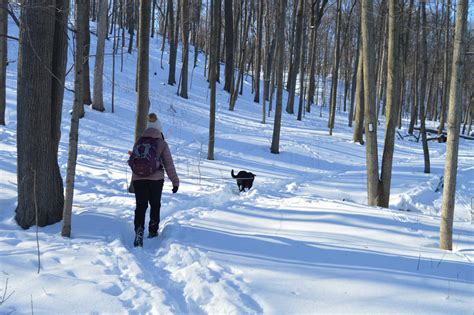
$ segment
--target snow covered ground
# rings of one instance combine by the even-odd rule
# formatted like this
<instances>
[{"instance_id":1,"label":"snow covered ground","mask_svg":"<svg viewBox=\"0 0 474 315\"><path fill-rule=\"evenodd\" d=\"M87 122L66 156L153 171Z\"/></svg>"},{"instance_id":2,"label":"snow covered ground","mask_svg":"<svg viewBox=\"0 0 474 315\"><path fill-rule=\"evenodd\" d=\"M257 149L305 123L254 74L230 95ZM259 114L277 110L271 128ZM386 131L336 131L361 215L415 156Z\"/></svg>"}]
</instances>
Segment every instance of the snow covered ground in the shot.
<instances>
[{"instance_id":1,"label":"snow covered ground","mask_svg":"<svg viewBox=\"0 0 474 315\"><path fill-rule=\"evenodd\" d=\"M16 63L9 64L7 76L7 126L0 128L0 296L8 299L0 306L0 314L70 314L74 313L161 314L319 314L374 313L474 314L474 225L471 221L471 205L474 194L474 143L461 139L454 230L454 251L438 250L441 194L435 191L443 172L445 144L430 142L432 173L424 175L421 143L397 139L393 173L390 209L367 207L366 192L365 147L351 142L352 130L347 127L347 116L338 111L333 137L327 134L327 112L316 107L298 123L295 116L284 113L279 155L270 154L273 116L261 125L261 105L252 102L249 82L245 82L244 95L238 99L234 113L228 110L229 95L218 84L215 161L207 161L209 94L203 68L203 55L194 71L187 101L176 96L176 86L167 85L167 56L165 52L164 70L160 68L160 38L154 38L151 43L150 64L151 111L158 113L181 180L179 193L172 195L170 181L165 182L159 239L145 240L144 248L132 248L134 197L125 190L131 174L125 161L133 140L136 95L134 89L136 54L123 56L123 73L117 58L116 113L110 113L111 55L106 58L105 89L107 111L101 114L86 107L86 117L80 121L79 151L71 239L60 237L60 223L39 229L39 244L41 251L41 270L38 275L35 227L25 231L15 225L16 186ZM64 176L66 169L69 116L73 95L66 91L60 149L60 166ZM251 171L257 175L254 186L249 192L238 194L236 183L230 176L230 169ZM9 42L9 60L16 60L17 42ZM382 149L383 131L379 130L379 153ZM11 23L10 34L17 32ZM73 82L70 76L67 84L72 87Z\"/></svg>"}]
</instances>

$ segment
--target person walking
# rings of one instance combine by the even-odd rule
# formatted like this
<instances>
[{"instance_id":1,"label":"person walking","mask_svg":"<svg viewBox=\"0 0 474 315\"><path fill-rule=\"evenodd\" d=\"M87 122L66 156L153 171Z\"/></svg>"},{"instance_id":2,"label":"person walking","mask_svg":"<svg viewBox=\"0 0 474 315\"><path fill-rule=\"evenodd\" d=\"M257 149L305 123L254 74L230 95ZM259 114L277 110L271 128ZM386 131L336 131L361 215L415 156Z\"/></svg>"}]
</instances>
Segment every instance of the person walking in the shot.
<instances>
[{"instance_id":1,"label":"person walking","mask_svg":"<svg viewBox=\"0 0 474 315\"><path fill-rule=\"evenodd\" d=\"M155 113L149 113L148 118L147 127L134 146L133 151L129 152L130 156L128 163L132 169L132 184L135 195L136 205L134 223L135 232L134 247L143 246L143 239L145 224L145 215L149 204L150 206L150 219L148 227L148 238L157 237L160 220L161 197L164 183L164 171L173 184L172 192L177 193L179 186L179 179L173 161L169 147L163 137L161 125Z\"/></svg>"}]
</instances>

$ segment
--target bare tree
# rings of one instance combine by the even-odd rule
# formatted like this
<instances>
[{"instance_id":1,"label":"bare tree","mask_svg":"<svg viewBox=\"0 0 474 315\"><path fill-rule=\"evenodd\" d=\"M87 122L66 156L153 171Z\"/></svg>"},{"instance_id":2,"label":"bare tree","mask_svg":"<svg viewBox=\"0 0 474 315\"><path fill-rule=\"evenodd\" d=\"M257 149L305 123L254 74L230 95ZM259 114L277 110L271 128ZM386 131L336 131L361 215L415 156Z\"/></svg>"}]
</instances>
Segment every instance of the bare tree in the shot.
<instances>
[{"instance_id":1,"label":"bare tree","mask_svg":"<svg viewBox=\"0 0 474 315\"><path fill-rule=\"evenodd\" d=\"M108 11L107 0L98 0L99 4L98 13L98 34L96 54L94 69L94 80L93 99L92 108L99 111L105 111L103 100L103 79L104 57L105 41L107 34L107 21Z\"/></svg>"},{"instance_id":2,"label":"bare tree","mask_svg":"<svg viewBox=\"0 0 474 315\"><path fill-rule=\"evenodd\" d=\"M36 1L26 0L21 5L18 66L17 97L17 164L18 202L15 219L20 226L25 229L36 224L35 215L35 200L38 211L38 225L43 226L55 223L61 220L64 200L63 191L63 184L58 164L57 158L60 136L60 127L64 88L67 54L67 18L69 7L69 1L47 1L49 5L38 6ZM34 186L38 188L36 199L33 195Z\"/></svg>"},{"instance_id":3,"label":"bare tree","mask_svg":"<svg viewBox=\"0 0 474 315\"><path fill-rule=\"evenodd\" d=\"M335 36L334 53L331 87L330 113L328 126L329 128L329 134L332 135L332 131L334 127L335 115L336 109L337 91L338 77L340 57L340 44L341 22L341 4L342 0L337 0L337 11Z\"/></svg>"},{"instance_id":4,"label":"bare tree","mask_svg":"<svg viewBox=\"0 0 474 315\"><path fill-rule=\"evenodd\" d=\"M224 90L231 92L231 87L233 79L234 53L234 41L233 18L232 14L233 10L233 0L224 0L224 7L225 37L225 59L224 82Z\"/></svg>"},{"instance_id":5,"label":"bare tree","mask_svg":"<svg viewBox=\"0 0 474 315\"><path fill-rule=\"evenodd\" d=\"M375 100L375 93L376 87L374 69L374 60L373 39L372 32L374 28L373 19L373 0L362 0L361 20L362 36L363 79L364 81L364 86L365 120L366 148L367 182L368 204L372 206L377 205L379 194L378 158L377 137L377 122Z\"/></svg>"},{"instance_id":6,"label":"bare tree","mask_svg":"<svg viewBox=\"0 0 474 315\"><path fill-rule=\"evenodd\" d=\"M290 68L289 79L289 92L287 104L286 108L286 112L292 114L294 113L294 101L296 90L296 83L298 71L300 64L301 45L303 33L303 0L298 0L297 5L296 22L295 31L294 54L294 64L296 65Z\"/></svg>"},{"instance_id":7,"label":"bare tree","mask_svg":"<svg viewBox=\"0 0 474 315\"><path fill-rule=\"evenodd\" d=\"M355 104L356 107L355 112L355 124L353 132L353 141L358 142L363 145L364 143L363 137L364 119L364 114L365 110L364 103L364 78L363 73L364 69L363 65L362 48L363 43L360 43L359 48L359 53L357 73L357 78L355 96L356 103Z\"/></svg>"},{"instance_id":8,"label":"bare tree","mask_svg":"<svg viewBox=\"0 0 474 315\"><path fill-rule=\"evenodd\" d=\"M182 29L182 62L180 90L180 96L186 99L188 98L188 80L189 46L189 4L188 0L181 0L182 4L181 3Z\"/></svg>"},{"instance_id":9,"label":"bare tree","mask_svg":"<svg viewBox=\"0 0 474 315\"><path fill-rule=\"evenodd\" d=\"M317 57L316 55L317 41L318 30L327 5L329 0L312 0L311 3L311 26L310 24L311 35L309 47L310 54L309 57L309 79L307 95L307 104L306 109L309 113L310 109L310 105L314 102L314 95L316 82L315 77Z\"/></svg>"},{"instance_id":10,"label":"bare tree","mask_svg":"<svg viewBox=\"0 0 474 315\"><path fill-rule=\"evenodd\" d=\"M255 87L254 102L259 103L260 101L260 80L261 74L262 54L263 32L263 20L264 0L258 0L257 5L257 39L256 52L255 54L256 58L255 62L256 66L255 67Z\"/></svg>"},{"instance_id":11,"label":"bare tree","mask_svg":"<svg viewBox=\"0 0 474 315\"><path fill-rule=\"evenodd\" d=\"M447 0L446 7L445 6L446 11L445 20L445 46L444 53L443 76L443 89L441 101L440 120L438 130L438 134L442 134L444 127L446 119L446 109L448 101L448 96L450 95L449 68L449 58L450 36L451 38L450 31L450 21L451 15L450 11L451 7L451 0Z\"/></svg>"},{"instance_id":12,"label":"bare tree","mask_svg":"<svg viewBox=\"0 0 474 315\"><path fill-rule=\"evenodd\" d=\"M84 22L84 16L88 16L87 6L83 0L75 0L75 15L76 27L75 31L76 37L75 46L74 75L74 100L69 137L69 147L67 169L65 199L63 213L63 221L61 235L69 238L71 234L72 208L74 191L74 182L77 158L79 123L80 108L83 107L83 93L84 77L83 73L84 67L82 51L86 29Z\"/></svg>"},{"instance_id":13,"label":"bare tree","mask_svg":"<svg viewBox=\"0 0 474 315\"><path fill-rule=\"evenodd\" d=\"M388 207L389 203L392 168L394 149L396 127L398 122L399 100L399 93L400 89L399 84L399 65L400 61L399 54L399 30L400 4L399 0L388 1L388 32L387 71L387 101L384 148L382 160L380 191L378 205L382 207Z\"/></svg>"},{"instance_id":14,"label":"bare tree","mask_svg":"<svg viewBox=\"0 0 474 315\"><path fill-rule=\"evenodd\" d=\"M210 58L209 81L211 93L210 98L210 116L209 133L208 156L208 160L214 160L215 129L216 103L216 86L218 59L219 55L218 46L218 38L220 35L219 28L220 10L221 12L220 3L221 0L211 0L212 23L210 39L210 50Z\"/></svg>"},{"instance_id":15,"label":"bare tree","mask_svg":"<svg viewBox=\"0 0 474 315\"><path fill-rule=\"evenodd\" d=\"M422 144L424 156L424 173L430 173L430 161L428 145L425 122L426 118L426 110L425 101L427 78L428 65L427 42L427 30L426 5L426 0L420 0L422 27L421 25L422 33L421 49L422 63L421 77L420 84L421 82L419 94L420 93L419 99L420 107L420 131L422 139Z\"/></svg>"},{"instance_id":16,"label":"bare tree","mask_svg":"<svg viewBox=\"0 0 474 315\"><path fill-rule=\"evenodd\" d=\"M467 34L467 26L468 0L459 0L457 5L455 31L453 52L452 69L450 84L448 121L446 159L444 174L444 183L442 209L440 232L440 249L452 250L453 223L455 199L457 170L458 164L459 134L460 130L462 103L462 93L466 38Z\"/></svg>"},{"instance_id":17,"label":"bare tree","mask_svg":"<svg viewBox=\"0 0 474 315\"><path fill-rule=\"evenodd\" d=\"M177 43L175 34L176 30L175 29L175 25L173 7L173 0L168 0L167 5L168 14L169 34L169 43L170 49L169 66L168 84L173 86L176 82L175 76L176 68ZM177 10L179 12L179 6Z\"/></svg>"},{"instance_id":18,"label":"bare tree","mask_svg":"<svg viewBox=\"0 0 474 315\"><path fill-rule=\"evenodd\" d=\"M138 89L137 98L135 136L135 142L141 135L146 127L147 116L149 109L149 47L151 0L141 0L139 10L140 16L139 21L138 40L139 38L138 51L137 78L137 85Z\"/></svg>"},{"instance_id":19,"label":"bare tree","mask_svg":"<svg viewBox=\"0 0 474 315\"><path fill-rule=\"evenodd\" d=\"M89 21L90 1L85 0L83 4L87 7L85 9L87 13L83 17L84 21L83 22L85 26L85 34L83 48L83 54L84 58L83 59L84 67L83 71L84 79L83 94L84 92L84 104L88 105L92 104L91 94L90 89L90 68L89 64L90 46L90 25Z\"/></svg>"},{"instance_id":20,"label":"bare tree","mask_svg":"<svg viewBox=\"0 0 474 315\"><path fill-rule=\"evenodd\" d=\"M5 125L6 96L6 78L7 56L7 45L8 23L8 0L1 0L0 3L0 125Z\"/></svg>"},{"instance_id":21,"label":"bare tree","mask_svg":"<svg viewBox=\"0 0 474 315\"><path fill-rule=\"evenodd\" d=\"M276 105L275 112L274 125L271 148L271 153L278 154L279 152L279 145L281 128L282 106L283 82L283 70L285 46L284 35L286 4L286 0L279 0L278 3L277 24L276 29L277 49L276 76L277 86Z\"/></svg>"}]
</instances>

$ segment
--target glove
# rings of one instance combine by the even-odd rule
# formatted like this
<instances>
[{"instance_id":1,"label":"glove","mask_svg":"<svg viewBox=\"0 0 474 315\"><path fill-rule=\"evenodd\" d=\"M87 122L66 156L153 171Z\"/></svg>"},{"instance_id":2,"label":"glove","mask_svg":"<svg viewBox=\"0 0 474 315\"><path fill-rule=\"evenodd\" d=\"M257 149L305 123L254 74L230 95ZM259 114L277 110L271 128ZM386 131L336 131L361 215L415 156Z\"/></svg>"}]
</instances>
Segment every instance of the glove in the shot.
<instances>
[{"instance_id":1,"label":"glove","mask_svg":"<svg viewBox=\"0 0 474 315\"><path fill-rule=\"evenodd\" d=\"M173 194L177 192L179 187L180 186L173 186L172 193L173 191Z\"/></svg>"}]
</instances>

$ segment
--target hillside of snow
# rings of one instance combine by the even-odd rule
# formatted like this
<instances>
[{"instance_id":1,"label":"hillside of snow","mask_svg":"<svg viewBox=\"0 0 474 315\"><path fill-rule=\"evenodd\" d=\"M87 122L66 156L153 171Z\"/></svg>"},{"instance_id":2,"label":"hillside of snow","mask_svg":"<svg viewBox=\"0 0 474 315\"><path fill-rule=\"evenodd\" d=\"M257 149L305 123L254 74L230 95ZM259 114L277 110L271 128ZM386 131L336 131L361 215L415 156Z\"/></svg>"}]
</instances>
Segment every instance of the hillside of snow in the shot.
<instances>
[{"instance_id":1,"label":"hillside of snow","mask_svg":"<svg viewBox=\"0 0 474 315\"><path fill-rule=\"evenodd\" d=\"M333 136L328 136L326 108L315 107L299 122L294 115L283 114L279 155L270 154L274 112L264 126L261 122L261 105L253 102L249 76L244 84L244 95L238 98L234 113L228 110L229 96L218 83L215 161L206 161L209 117L209 93L203 67L205 57L200 54L198 66L190 74L189 100L176 95L177 87L167 85L168 66L166 50L162 70L160 66L161 37L150 42L150 110L159 115L181 182L178 194L171 194L171 182L166 179L162 200L160 237L144 241L144 248L133 248L133 222L135 199L126 189L131 173L126 163L127 152L133 144L136 103L135 80L136 53L123 55L123 72L121 68L121 56L117 55L115 113L110 113L112 57L107 54L104 75L106 112L100 113L86 107L86 116L80 122L79 150L72 221L72 239L60 237L61 222L38 230L42 269L38 275L36 228L23 230L13 221L16 202L16 76L17 42L9 41L7 84L7 127L0 126L0 300L0 314L103 314L334 314L361 313L474 314L474 227L471 210L474 193L474 143L461 138L456 197L453 252L438 250L441 200L443 194L435 191L443 173L446 145L430 141L431 174L424 174L421 142L396 139L390 209L367 207L365 147L352 143L352 129L347 126L347 114L338 111ZM72 93L65 91L59 162L65 179ZM230 169L250 171L257 175L252 190L239 194ZM383 121L379 129L379 153L383 144ZM11 22L9 36L19 32ZM92 35L91 54L95 54L95 39ZM72 88L73 78L70 74L67 85ZM112 51L109 40L106 51ZM73 64L69 55L68 68ZM94 57L90 61L93 70Z\"/></svg>"}]
</instances>

